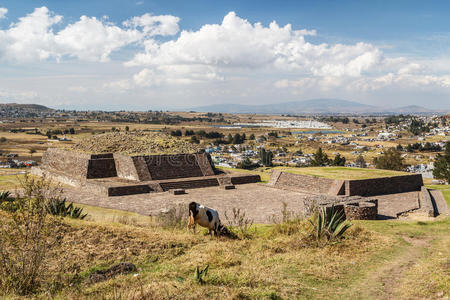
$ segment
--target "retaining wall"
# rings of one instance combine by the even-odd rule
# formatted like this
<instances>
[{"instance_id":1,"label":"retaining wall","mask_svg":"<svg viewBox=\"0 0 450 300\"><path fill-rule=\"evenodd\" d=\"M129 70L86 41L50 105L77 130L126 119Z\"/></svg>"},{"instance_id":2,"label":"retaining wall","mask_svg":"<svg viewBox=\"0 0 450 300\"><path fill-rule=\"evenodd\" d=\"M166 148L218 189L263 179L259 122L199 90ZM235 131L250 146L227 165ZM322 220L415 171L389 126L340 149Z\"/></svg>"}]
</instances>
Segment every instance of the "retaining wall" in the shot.
<instances>
[{"instance_id":1,"label":"retaining wall","mask_svg":"<svg viewBox=\"0 0 450 300\"><path fill-rule=\"evenodd\" d=\"M43 155L41 163L42 166L47 169L52 169L63 173L79 179L87 177L89 161L91 157L89 154L80 153L53 148L49 148Z\"/></svg>"},{"instance_id":2,"label":"retaining wall","mask_svg":"<svg viewBox=\"0 0 450 300\"><path fill-rule=\"evenodd\" d=\"M413 174L409 175L398 176L377 178L372 179L354 180L345 180L345 195L350 196L356 195L365 196L370 196L387 194L391 194L415 191L420 191L422 186L423 186L423 182L421 174Z\"/></svg>"},{"instance_id":3,"label":"retaining wall","mask_svg":"<svg viewBox=\"0 0 450 300\"><path fill-rule=\"evenodd\" d=\"M310 193L314 193L330 195L361 196L370 196L400 193L415 191L419 191L423 185L422 175L416 174L369 179L355 180L337 180L307 175L296 174L279 171L272 171L271 178L269 184L275 187L293 189Z\"/></svg>"}]
</instances>

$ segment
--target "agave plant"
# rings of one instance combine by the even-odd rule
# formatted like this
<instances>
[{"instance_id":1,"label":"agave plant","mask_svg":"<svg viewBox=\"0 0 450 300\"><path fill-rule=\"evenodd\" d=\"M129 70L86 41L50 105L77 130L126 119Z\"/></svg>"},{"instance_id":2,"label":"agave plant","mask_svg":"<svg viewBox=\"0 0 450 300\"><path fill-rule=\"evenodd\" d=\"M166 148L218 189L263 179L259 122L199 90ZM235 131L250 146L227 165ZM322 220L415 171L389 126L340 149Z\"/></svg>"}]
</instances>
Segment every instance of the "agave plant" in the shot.
<instances>
[{"instance_id":1,"label":"agave plant","mask_svg":"<svg viewBox=\"0 0 450 300\"><path fill-rule=\"evenodd\" d=\"M317 242L319 244L325 239L326 242L329 243L335 242L343 237L344 233L353 225L345 221L345 214L343 210L337 210L333 205L330 209L322 208L318 211L317 215L310 221L314 228L314 235Z\"/></svg>"},{"instance_id":2,"label":"agave plant","mask_svg":"<svg viewBox=\"0 0 450 300\"><path fill-rule=\"evenodd\" d=\"M5 201L9 201L11 199L10 195L11 197L11 193L8 191L4 191L0 192L0 203Z\"/></svg>"},{"instance_id":3,"label":"agave plant","mask_svg":"<svg viewBox=\"0 0 450 300\"><path fill-rule=\"evenodd\" d=\"M204 276L205 278L208 272L209 266L208 264L202 271L201 269L200 271L199 266L197 266L194 274L194 279L198 282L202 284L206 281L204 281Z\"/></svg>"},{"instance_id":4,"label":"agave plant","mask_svg":"<svg viewBox=\"0 0 450 300\"><path fill-rule=\"evenodd\" d=\"M10 192L8 191L2 191L4 192L0 192L0 209L6 211L10 212L14 212L18 210L18 206L16 201L16 198L12 197Z\"/></svg>"},{"instance_id":5,"label":"agave plant","mask_svg":"<svg viewBox=\"0 0 450 300\"><path fill-rule=\"evenodd\" d=\"M48 204L47 206L47 210L49 214L56 215L66 217L66 216L77 219L84 219L87 215L88 214L83 214L83 210L82 208L73 206L73 203L69 203L66 207L66 199L51 199Z\"/></svg>"}]
</instances>

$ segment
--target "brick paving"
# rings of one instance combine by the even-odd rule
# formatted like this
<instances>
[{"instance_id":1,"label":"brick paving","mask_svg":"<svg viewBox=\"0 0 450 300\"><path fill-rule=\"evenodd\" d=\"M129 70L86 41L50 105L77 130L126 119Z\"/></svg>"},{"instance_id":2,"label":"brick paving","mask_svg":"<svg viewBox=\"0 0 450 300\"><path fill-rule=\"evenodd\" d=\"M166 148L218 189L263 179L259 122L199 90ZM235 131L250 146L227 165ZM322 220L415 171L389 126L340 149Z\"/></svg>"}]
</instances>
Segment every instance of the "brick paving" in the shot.
<instances>
[{"instance_id":1,"label":"brick paving","mask_svg":"<svg viewBox=\"0 0 450 300\"><path fill-rule=\"evenodd\" d=\"M287 203L287 210L295 212L302 212L304 207L303 200L310 197L310 194L278 189L261 184L236 185L235 190L226 190L219 187L211 187L187 190L185 195L174 195L167 192L111 197L91 193L80 188L66 187L65 195L69 201L95 206L135 212L144 215L153 215L181 203L187 204L191 201L195 201L217 210L222 216L225 212L230 213L233 208L239 208L246 213L247 217L254 219L254 223L270 223L271 216L281 216L282 205L283 201ZM418 192L386 195L373 197L379 200L379 219L395 218L398 214L418 207Z\"/></svg>"}]
</instances>

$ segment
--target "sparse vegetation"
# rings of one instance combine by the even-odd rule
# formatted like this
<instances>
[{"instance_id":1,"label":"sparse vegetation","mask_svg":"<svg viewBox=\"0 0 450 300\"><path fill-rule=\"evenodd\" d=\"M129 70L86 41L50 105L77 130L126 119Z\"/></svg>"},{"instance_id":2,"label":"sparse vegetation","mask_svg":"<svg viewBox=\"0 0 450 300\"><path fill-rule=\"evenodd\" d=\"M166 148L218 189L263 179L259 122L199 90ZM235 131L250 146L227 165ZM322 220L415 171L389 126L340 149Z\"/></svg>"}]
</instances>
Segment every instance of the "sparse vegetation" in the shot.
<instances>
[{"instance_id":1,"label":"sparse vegetation","mask_svg":"<svg viewBox=\"0 0 450 300\"><path fill-rule=\"evenodd\" d=\"M22 184L23 194L15 198L14 202L17 207L14 211L0 214L0 269L2 276L0 276L0 284L1 290L7 293L15 293L20 295L24 295L35 292L41 285L44 278L47 276L48 268L46 261L55 249L60 244L62 236L62 228L60 220L56 217L51 217L47 212L47 205L48 197L56 191L45 178L37 179L26 176Z\"/></svg>"}]
</instances>

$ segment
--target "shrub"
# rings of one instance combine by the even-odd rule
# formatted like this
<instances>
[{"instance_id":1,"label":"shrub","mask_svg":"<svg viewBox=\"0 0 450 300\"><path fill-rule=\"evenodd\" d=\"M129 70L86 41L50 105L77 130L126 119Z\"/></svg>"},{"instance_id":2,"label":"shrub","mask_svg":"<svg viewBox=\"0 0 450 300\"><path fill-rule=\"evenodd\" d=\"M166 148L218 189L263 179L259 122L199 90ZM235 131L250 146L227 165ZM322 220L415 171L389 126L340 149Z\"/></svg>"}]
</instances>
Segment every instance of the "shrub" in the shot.
<instances>
[{"instance_id":1,"label":"shrub","mask_svg":"<svg viewBox=\"0 0 450 300\"><path fill-rule=\"evenodd\" d=\"M0 219L0 275L0 291L6 294L11 293L16 293L22 295L28 294L34 292L39 286L41 281L47 277L48 264L46 264L46 259L56 248L61 243L62 233L62 228L60 219L48 215L46 207L47 197L58 190L52 188L51 183L44 178L33 179L27 175L21 183L24 193L18 196L14 201L18 208L9 214L3 213Z\"/></svg>"},{"instance_id":2,"label":"shrub","mask_svg":"<svg viewBox=\"0 0 450 300\"><path fill-rule=\"evenodd\" d=\"M345 221L345 214L343 210L337 210L333 205L330 209L322 208L315 214L309 220L314 229L312 233L315 239L318 246L323 246L330 243L334 243L340 240L343 236L347 229L351 227L351 224Z\"/></svg>"}]
</instances>

